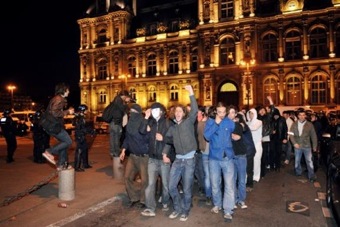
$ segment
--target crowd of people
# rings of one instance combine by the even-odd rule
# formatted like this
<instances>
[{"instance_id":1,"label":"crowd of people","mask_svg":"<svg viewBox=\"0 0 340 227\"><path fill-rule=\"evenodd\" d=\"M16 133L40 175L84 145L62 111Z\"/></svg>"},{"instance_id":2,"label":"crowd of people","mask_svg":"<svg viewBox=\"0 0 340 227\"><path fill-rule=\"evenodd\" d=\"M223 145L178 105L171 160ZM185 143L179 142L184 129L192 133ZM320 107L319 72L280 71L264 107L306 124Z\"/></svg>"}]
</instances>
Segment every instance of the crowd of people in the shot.
<instances>
[{"instance_id":1,"label":"crowd of people","mask_svg":"<svg viewBox=\"0 0 340 227\"><path fill-rule=\"evenodd\" d=\"M184 87L189 95L190 105L178 104L167 110L163 104L156 102L144 111L138 103L131 103L132 99L128 91L122 91L113 99L110 120L110 146L109 153L112 159L117 158L123 161L127 159L124 175L126 189L130 202L128 206L142 208L141 215L151 217L156 216L157 201L162 204L162 211L168 211L172 204L172 211L168 218L183 221L188 219L192 205L193 187L196 179L200 192L206 196L206 205L211 206L211 212L215 214L223 212L223 218L228 222L232 221L234 210L238 208L246 209L247 194L253 190L253 185L261 180L269 172L279 172L282 166L290 163L294 154L294 169L297 177L303 174L301 163L304 157L308 173L307 177L313 183L316 179L312 153L317 151L322 133L326 126L316 114L308 115L303 108L294 113L286 111L282 113L275 107L271 96L267 97L269 105L240 110L232 105L227 106L222 101L210 107L198 106L191 84ZM44 113L37 112L33 129L34 137L34 162L43 163L43 157L59 170L69 169L68 158L68 150L72 142L70 135L62 127L56 131L41 127L41 118L48 113L61 124L64 115L76 113L73 108L67 108L66 98L69 93L69 87L63 83L56 86L56 92ZM74 122L76 147L74 165L76 172L92 167L88 160L88 147L85 135L94 131L86 127L85 117L87 109L87 105L79 105ZM7 163L14 161L13 156L16 146L15 137L5 134L8 145ZM49 140L50 136L55 137L59 142L50 147ZM9 127L2 122L1 126L4 133ZM136 187L135 178L139 179L140 187ZM10 117L10 113L4 112L5 117ZM12 122L6 118L6 124ZM124 123L125 115L128 120ZM156 197L160 191L160 198ZM58 160L54 160L57 154Z\"/></svg>"}]
</instances>

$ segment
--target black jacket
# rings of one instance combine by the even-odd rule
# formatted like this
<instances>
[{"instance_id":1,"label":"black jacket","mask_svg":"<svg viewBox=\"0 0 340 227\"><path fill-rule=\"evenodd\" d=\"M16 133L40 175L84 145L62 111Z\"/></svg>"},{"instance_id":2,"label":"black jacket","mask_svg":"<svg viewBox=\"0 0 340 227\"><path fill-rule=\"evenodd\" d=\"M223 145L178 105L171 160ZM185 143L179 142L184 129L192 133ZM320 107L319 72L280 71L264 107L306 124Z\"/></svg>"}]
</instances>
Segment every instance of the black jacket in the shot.
<instances>
[{"instance_id":1,"label":"black jacket","mask_svg":"<svg viewBox=\"0 0 340 227\"><path fill-rule=\"evenodd\" d=\"M162 116L157 122L152 116L148 119L144 119L139 129L141 133L145 134L149 133L149 157L152 158L162 160L162 152L165 145L165 136L170 126L174 124L172 121ZM156 138L156 133L160 133L163 137L163 141L157 141ZM149 125L152 131L148 132L147 131L147 126Z\"/></svg>"}]
</instances>

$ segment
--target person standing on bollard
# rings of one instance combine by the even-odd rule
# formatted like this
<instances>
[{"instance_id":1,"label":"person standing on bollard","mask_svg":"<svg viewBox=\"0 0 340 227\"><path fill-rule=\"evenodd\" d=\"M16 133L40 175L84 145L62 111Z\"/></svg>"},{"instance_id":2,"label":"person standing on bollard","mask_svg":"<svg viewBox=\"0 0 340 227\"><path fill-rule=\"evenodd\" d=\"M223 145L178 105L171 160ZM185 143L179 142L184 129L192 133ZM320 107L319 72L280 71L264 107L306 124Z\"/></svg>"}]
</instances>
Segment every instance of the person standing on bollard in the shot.
<instances>
[{"instance_id":1,"label":"person standing on bollard","mask_svg":"<svg viewBox=\"0 0 340 227\"><path fill-rule=\"evenodd\" d=\"M90 127L87 127L85 117L88 108L87 106L82 104L78 108L78 110L73 120L73 126L75 126L75 137L76 145L75 156L74 167L75 171L80 172L86 171L84 170L93 167L89 164L88 157L88 148L89 150L88 144L86 140L86 135L89 134L94 135L94 129Z\"/></svg>"},{"instance_id":2,"label":"person standing on bollard","mask_svg":"<svg viewBox=\"0 0 340 227\"><path fill-rule=\"evenodd\" d=\"M110 151L111 159L119 157L121 146L121 140L123 129L123 118L126 113L127 115L128 108L128 104L131 100L131 96L127 90L124 90L119 92L119 93L109 105L109 106L105 108L109 108L108 115L109 115L107 120L110 125L109 128L110 138L109 143L110 141ZM104 114L103 112L103 116L104 118Z\"/></svg>"},{"instance_id":3,"label":"person standing on bollard","mask_svg":"<svg viewBox=\"0 0 340 227\"><path fill-rule=\"evenodd\" d=\"M148 144L149 140L149 134L144 134L140 133L139 129L143 121L143 115L141 106L137 104L132 104L130 111L130 116L128 122L126 126L126 132L120 156L120 160L123 161L126 156L126 151L129 151L129 156L126 167L124 176L126 189L130 202L129 207L137 206L139 208L145 208L145 190L148 184L148 166L149 154L148 156L149 148ZM139 174L141 182L140 190L136 185L135 182L134 183L137 174Z\"/></svg>"},{"instance_id":4,"label":"person standing on bollard","mask_svg":"<svg viewBox=\"0 0 340 227\"><path fill-rule=\"evenodd\" d=\"M169 190L173 203L174 211L169 216L170 219L176 219L180 214L180 221L187 221L189 213L191 208L194 178L195 162L195 154L197 150L197 143L195 133L195 124L197 116L198 108L197 102L191 85L186 85L185 88L189 93L191 108L189 114L186 106L176 104L174 118L175 124L171 126L166 134L166 145L163 150L163 160L166 164L172 162L168 156L171 148L171 144L173 144L176 153L176 157L171 167L170 173ZM182 178L183 186L183 196L181 196L178 189L178 185Z\"/></svg>"},{"instance_id":5,"label":"person standing on bollard","mask_svg":"<svg viewBox=\"0 0 340 227\"><path fill-rule=\"evenodd\" d=\"M168 211L169 209L170 196L169 191L169 182L170 170L171 164L163 162L163 157L162 152L165 145L164 137L170 126L173 125L173 122L165 117L165 107L160 103L156 102L152 104L150 109L146 110L145 115L140 131L145 134L150 132L149 139L149 151L148 174L148 185L145 192L146 194L146 209L140 213L144 216L152 217L156 215L155 211L157 206L156 199L156 190L157 180L159 176L162 183L162 190L161 201L163 205L162 211Z\"/></svg>"},{"instance_id":6,"label":"person standing on bollard","mask_svg":"<svg viewBox=\"0 0 340 227\"><path fill-rule=\"evenodd\" d=\"M39 164L44 163L45 163L45 160L42 155L45 150L49 147L49 141L50 137L39 123L39 122L41 118L42 112L41 110L38 110L30 117L31 123L32 121L31 130L33 134L33 141L34 145L33 148L33 152L34 162ZM48 141L48 142L45 141L49 140Z\"/></svg>"},{"instance_id":7,"label":"person standing on bollard","mask_svg":"<svg viewBox=\"0 0 340 227\"><path fill-rule=\"evenodd\" d=\"M16 150L17 146L16 134L16 128L17 130L16 124L13 120L11 116L11 114L14 112L10 109L6 109L3 113L3 117L1 119L1 129L6 141L7 147L7 157L6 161L7 163L11 163L14 162L14 158L13 158L15 150Z\"/></svg>"},{"instance_id":8,"label":"person standing on bollard","mask_svg":"<svg viewBox=\"0 0 340 227\"><path fill-rule=\"evenodd\" d=\"M47 133L51 136L55 137L59 142L53 146L46 149L43 155L50 163L57 166L57 171L63 170L71 168L68 163L68 152L67 154L68 149L72 144L72 140L70 136L65 129L63 120L64 116L70 114L74 114L74 108L71 107L65 110L64 108L67 106L67 102L66 98L68 97L69 93L69 85L62 83L58 83L55 88L55 96L50 100L47 110L46 108L45 116L50 115L50 123L54 124L54 123L58 124L58 130L52 129L45 125L40 121ZM58 154L59 158L57 163L54 158L54 154Z\"/></svg>"}]
</instances>

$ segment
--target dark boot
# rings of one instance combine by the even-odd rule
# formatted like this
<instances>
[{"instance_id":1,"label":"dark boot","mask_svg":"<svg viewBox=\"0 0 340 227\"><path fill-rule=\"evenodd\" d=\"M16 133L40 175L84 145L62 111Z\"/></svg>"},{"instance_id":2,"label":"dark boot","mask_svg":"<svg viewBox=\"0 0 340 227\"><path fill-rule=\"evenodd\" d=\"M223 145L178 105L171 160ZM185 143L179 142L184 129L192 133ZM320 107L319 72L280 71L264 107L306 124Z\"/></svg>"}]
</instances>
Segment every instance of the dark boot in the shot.
<instances>
[{"instance_id":1,"label":"dark boot","mask_svg":"<svg viewBox=\"0 0 340 227\"><path fill-rule=\"evenodd\" d=\"M93 167L89 164L88 157L88 150L87 148L84 152L83 157L83 168L88 169L86 168L91 168Z\"/></svg>"},{"instance_id":2,"label":"dark boot","mask_svg":"<svg viewBox=\"0 0 340 227\"><path fill-rule=\"evenodd\" d=\"M84 170L85 169L81 168L81 155L82 151L81 149L77 149L75 154L75 158L74 167L75 171L79 172L83 172Z\"/></svg>"}]
</instances>

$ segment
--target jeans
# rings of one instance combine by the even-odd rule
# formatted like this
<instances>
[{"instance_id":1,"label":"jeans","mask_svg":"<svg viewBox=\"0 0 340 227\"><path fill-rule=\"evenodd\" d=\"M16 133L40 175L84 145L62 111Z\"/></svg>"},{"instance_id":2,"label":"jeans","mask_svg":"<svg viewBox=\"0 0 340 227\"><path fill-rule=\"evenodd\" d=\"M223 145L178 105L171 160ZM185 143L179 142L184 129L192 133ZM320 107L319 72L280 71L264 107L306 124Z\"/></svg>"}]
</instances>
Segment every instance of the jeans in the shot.
<instances>
[{"instance_id":1,"label":"jeans","mask_svg":"<svg viewBox=\"0 0 340 227\"><path fill-rule=\"evenodd\" d=\"M209 160L209 155L207 154L202 154L202 158L204 174L204 188L206 197L209 197L209 199L212 195L212 190L210 180Z\"/></svg>"},{"instance_id":2,"label":"jeans","mask_svg":"<svg viewBox=\"0 0 340 227\"><path fill-rule=\"evenodd\" d=\"M120 153L120 141L122 134L122 127L120 124L116 124L113 122L111 122L110 125L110 155L113 157L119 157Z\"/></svg>"},{"instance_id":3,"label":"jeans","mask_svg":"<svg viewBox=\"0 0 340 227\"><path fill-rule=\"evenodd\" d=\"M70 136L65 129L63 129L57 134L51 134L51 136L55 137L59 142L54 146L47 149L47 151L51 153L51 154L55 154L59 156L58 162L57 164L58 166L62 165L66 162L68 162L68 156L67 152L68 148L72 145L72 140Z\"/></svg>"},{"instance_id":4,"label":"jeans","mask_svg":"<svg viewBox=\"0 0 340 227\"><path fill-rule=\"evenodd\" d=\"M146 188L148 185L148 162L149 158L148 156L144 156L142 157L131 154L130 155L127 162L127 163L124 176L126 189L130 201L134 202L140 200L140 202L145 204L145 192ZM136 186L135 181L136 175L139 173L141 180L141 184L140 188Z\"/></svg>"},{"instance_id":5,"label":"jeans","mask_svg":"<svg viewBox=\"0 0 340 227\"><path fill-rule=\"evenodd\" d=\"M222 183L221 174L222 170L223 180L224 180L223 205L224 213L232 214L234 209L235 201L235 183L234 179L235 169L234 160L226 157L221 161L210 159L209 160L210 176L212 188L212 198L214 206L221 208L222 206L222 196L221 187L222 189L221 181Z\"/></svg>"},{"instance_id":6,"label":"jeans","mask_svg":"<svg viewBox=\"0 0 340 227\"><path fill-rule=\"evenodd\" d=\"M270 166L270 142L268 141L264 141L266 142L262 142L263 154L262 152L261 163L261 174L260 172L261 177L264 177L266 175L267 169L266 169L269 164Z\"/></svg>"},{"instance_id":7,"label":"jeans","mask_svg":"<svg viewBox=\"0 0 340 227\"><path fill-rule=\"evenodd\" d=\"M246 175L247 163L247 159L246 155L237 155L234 160L235 166L235 185L237 186L235 189L235 197L236 203L244 202L246 198Z\"/></svg>"},{"instance_id":8,"label":"jeans","mask_svg":"<svg viewBox=\"0 0 340 227\"><path fill-rule=\"evenodd\" d=\"M282 148L285 154L285 160L286 160L290 161L292 152L292 147L293 149L292 143L289 141L288 140L286 144L283 144L283 148Z\"/></svg>"},{"instance_id":9,"label":"jeans","mask_svg":"<svg viewBox=\"0 0 340 227\"><path fill-rule=\"evenodd\" d=\"M197 180L199 188L202 189L204 188L204 172L203 168L202 153L199 151L200 152L196 152L195 157L196 161L194 175Z\"/></svg>"},{"instance_id":10,"label":"jeans","mask_svg":"<svg viewBox=\"0 0 340 227\"><path fill-rule=\"evenodd\" d=\"M185 159L180 159L176 158L171 167L170 174L169 188L169 192L173 201L174 211L175 211L181 214L188 215L191 207L192 199L192 194L194 178L195 162L195 158ZM182 177L183 193L184 191L183 201L178 189L178 184L180 181Z\"/></svg>"},{"instance_id":11,"label":"jeans","mask_svg":"<svg viewBox=\"0 0 340 227\"><path fill-rule=\"evenodd\" d=\"M157 206L155 195L156 197L156 188L158 176L162 177L161 178L162 184L162 204L169 204L170 196L169 192L169 188L170 168L170 163L165 163L161 160L156 159L152 158L149 158L148 165L148 185L145 191L145 206L153 211L155 211Z\"/></svg>"},{"instance_id":12,"label":"jeans","mask_svg":"<svg viewBox=\"0 0 340 227\"><path fill-rule=\"evenodd\" d=\"M247 187L251 187L252 189L253 185L253 178L254 172L253 174L254 168L254 155L247 155L247 169L246 167L247 175L247 181L246 185Z\"/></svg>"},{"instance_id":13,"label":"jeans","mask_svg":"<svg viewBox=\"0 0 340 227\"><path fill-rule=\"evenodd\" d=\"M295 173L296 175L300 175L302 174L301 161L302 154L304 155L308 172L308 177L309 179L313 179L314 177L314 168L312 158L312 153L311 148L298 148L300 149L295 148Z\"/></svg>"}]
</instances>

